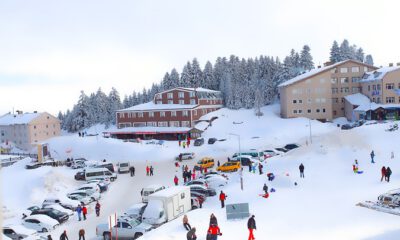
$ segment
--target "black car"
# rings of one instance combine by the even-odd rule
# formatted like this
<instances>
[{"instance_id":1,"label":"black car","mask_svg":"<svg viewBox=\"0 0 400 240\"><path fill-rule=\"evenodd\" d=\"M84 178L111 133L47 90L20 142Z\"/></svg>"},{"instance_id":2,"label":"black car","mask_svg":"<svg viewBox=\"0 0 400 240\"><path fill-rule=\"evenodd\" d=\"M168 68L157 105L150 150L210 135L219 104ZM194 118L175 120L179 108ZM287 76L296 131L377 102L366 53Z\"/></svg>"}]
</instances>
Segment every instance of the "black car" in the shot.
<instances>
[{"instance_id":1,"label":"black car","mask_svg":"<svg viewBox=\"0 0 400 240\"><path fill-rule=\"evenodd\" d=\"M213 144L218 140L215 138L209 138L208 140L208 144Z\"/></svg>"},{"instance_id":2,"label":"black car","mask_svg":"<svg viewBox=\"0 0 400 240\"><path fill-rule=\"evenodd\" d=\"M41 214L46 215L56 220L60 223L62 223L68 220L69 218L68 214L62 212L55 209L44 208L44 209L35 210L30 214L32 215Z\"/></svg>"},{"instance_id":3,"label":"black car","mask_svg":"<svg viewBox=\"0 0 400 240\"><path fill-rule=\"evenodd\" d=\"M85 172L77 172L74 177L76 181L77 180L85 180Z\"/></svg>"},{"instance_id":4,"label":"black car","mask_svg":"<svg viewBox=\"0 0 400 240\"><path fill-rule=\"evenodd\" d=\"M300 147L298 144L287 144L287 146L286 144L284 148L288 150L290 150Z\"/></svg>"},{"instance_id":5,"label":"black car","mask_svg":"<svg viewBox=\"0 0 400 240\"><path fill-rule=\"evenodd\" d=\"M105 163L95 166L97 168L106 168L112 172L114 173L115 172L114 167L115 166L111 163Z\"/></svg>"},{"instance_id":6,"label":"black car","mask_svg":"<svg viewBox=\"0 0 400 240\"><path fill-rule=\"evenodd\" d=\"M208 197L211 196L215 196L216 194L216 193L215 189L210 188L206 188L202 186L196 185L190 185L190 188L191 192L195 192L200 193Z\"/></svg>"},{"instance_id":7,"label":"black car","mask_svg":"<svg viewBox=\"0 0 400 240\"><path fill-rule=\"evenodd\" d=\"M194 146L200 146L204 144L204 138L197 138L199 139L195 139L194 144Z\"/></svg>"},{"instance_id":8,"label":"black car","mask_svg":"<svg viewBox=\"0 0 400 240\"><path fill-rule=\"evenodd\" d=\"M288 150L284 148L275 148L275 150L286 153L287 151L288 153Z\"/></svg>"},{"instance_id":9,"label":"black car","mask_svg":"<svg viewBox=\"0 0 400 240\"><path fill-rule=\"evenodd\" d=\"M341 129L344 130L348 130L354 128L349 124L345 124L341 126Z\"/></svg>"},{"instance_id":10,"label":"black car","mask_svg":"<svg viewBox=\"0 0 400 240\"><path fill-rule=\"evenodd\" d=\"M28 164L24 167L27 169L34 169L38 168L42 166L42 164L37 162L33 162Z\"/></svg>"}]
</instances>

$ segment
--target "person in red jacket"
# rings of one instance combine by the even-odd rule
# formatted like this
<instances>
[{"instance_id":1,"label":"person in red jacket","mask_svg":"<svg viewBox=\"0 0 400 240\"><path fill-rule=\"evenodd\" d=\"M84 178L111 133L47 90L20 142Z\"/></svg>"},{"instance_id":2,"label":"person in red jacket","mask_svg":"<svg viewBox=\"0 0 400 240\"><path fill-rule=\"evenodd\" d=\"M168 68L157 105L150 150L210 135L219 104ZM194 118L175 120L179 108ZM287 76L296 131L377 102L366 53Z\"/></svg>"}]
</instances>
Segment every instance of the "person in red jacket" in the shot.
<instances>
[{"instance_id":1,"label":"person in red jacket","mask_svg":"<svg viewBox=\"0 0 400 240\"><path fill-rule=\"evenodd\" d=\"M178 183L178 178L175 174L174 181L174 182L177 187Z\"/></svg>"},{"instance_id":2,"label":"person in red jacket","mask_svg":"<svg viewBox=\"0 0 400 240\"><path fill-rule=\"evenodd\" d=\"M146 166L146 176L149 176L150 171L150 167L148 166Z\"/></svg>"},{"instance_id":3,"label":"person in red jacket","mask_svg":"<svg viewBox=\"0 0 400 240\"><path fill-rule=\"evenodd\" d=\"M382 174L381 178L381 182L382 182L386 175L386 169L384 165L381 170L381 176Z\"/></svg>"},{"instance_id":4,"label":"person in red jacket","mask_svg":"<svg viewBox=\"0 0 400 240\"><path fill-rule=\"evenodd\" d=\"M222 235L221 231L220 233L220 229L216 224L212 224L209 228L208 230L208 234L209 238L207 236L207 239L213 240L217 240L218 236L218 235Z\"/></svg>"},{"instance_id":5,"label":"person in red jacket","mask_svg":"<svg viewBox=\"0 0 400 240\"><path fill-rule=\"evenodd\" d=\"M87 210L86 206L83 206L82 209L83 219L86 220Z\"/></svg>"},{"instance_id":6,"label":"person in red jacket","mask_svg":"<svg viewBox=\"0 0 400 240\"><path fill-rule=\"evenodd\" d=\"M221 208L224 208L225 205L224 202L226 199L227 195L221 190L221 192L219 196L219 200L221 201Z\"/></svg>"}]
</instances>

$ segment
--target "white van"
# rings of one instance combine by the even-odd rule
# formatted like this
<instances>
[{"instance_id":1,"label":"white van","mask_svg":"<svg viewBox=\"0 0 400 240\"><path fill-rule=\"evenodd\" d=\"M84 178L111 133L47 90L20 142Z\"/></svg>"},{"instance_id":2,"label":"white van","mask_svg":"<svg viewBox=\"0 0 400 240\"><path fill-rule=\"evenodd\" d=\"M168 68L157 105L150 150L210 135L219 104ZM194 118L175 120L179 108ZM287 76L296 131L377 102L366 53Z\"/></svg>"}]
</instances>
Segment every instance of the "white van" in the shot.
<instances>
[{"instance_id":1,"label":"white van","mask_svg":"<svg viewBox=\"0 0 400 240\"><path fill-rule=\"evenodd\" d=\"M143 203L147 203L148 201L148 197L149 195L162 190L165 189L165 186L159 185L157 184L153 184L155 185L150 185L146 187L141 190L142 201Z\"/></svg>"},{"instance_id":2,"label":"white van","mask_svg":"<svg viewBox=\"0 0 400 240\"><path fill-rule=\"evenodd\" d=\"M102 178L109 178L111 182L112 180L113 182L116 178L117 180L117 174L112 172L106 168L89 168L91 169L86 169L85 174L85 180L90 180Z\"/></svg>"},{"instance_id":3,"label":"white van","mask_svg":"<svg viewBox=\"0 0 400 240\"><path fill-rule=\"evenodd\" d=\"M130 163L128 162L120 162L118 165L118 173L129 172L130 170Z\"/></svg>"}]
</instances>

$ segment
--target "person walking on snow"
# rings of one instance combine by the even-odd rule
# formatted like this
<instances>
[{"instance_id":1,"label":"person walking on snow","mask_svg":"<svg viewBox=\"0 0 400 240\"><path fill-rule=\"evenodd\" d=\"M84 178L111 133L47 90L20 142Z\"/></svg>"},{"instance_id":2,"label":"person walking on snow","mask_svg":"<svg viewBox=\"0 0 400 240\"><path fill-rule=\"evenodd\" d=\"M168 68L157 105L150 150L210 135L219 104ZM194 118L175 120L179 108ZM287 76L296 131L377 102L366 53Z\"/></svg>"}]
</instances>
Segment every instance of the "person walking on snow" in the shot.
<instances>
[{"instance_id":1,"label":"person walking on snow","mask_svg":"<svg viewBox=\"0 0 400 240\"><path fill-rule=\"evenodd\" d=\"M183 216L183 224L184 228L188 231L191 230L191 227L189 223L188 222L188 218L186 214Z\"/></svg>"},{"instance_id":2,"label":"person walking on snow","mask_svg":"<svg viewBox=\"0 0 400 240\"><path fill-rule=\"evenodd\" d=\"M83 220L86 220L87 210L86 206L84 205L83 204L82 210L83 216Z\"/></svg>"},{"instance_id":3,"label":"person walking on snow","mask_svg":"<svg viewBox=\"0 0 400 240\"><path fill-rule=\"evenodd\" d=\"M249 172L253 171L252 170L252 165L253 164L249 163L248 168L249 168Z\"/></svg>"},{"instance_id":4,"label":"person walking on snow","mask_svg":"<svg viewBox=\"0 0 400 240\"><path fill-rule=\"evenodd\" d=\"M65 229L62 234L60 236L60 240L69 240Z\"/></svg>"},{"instance_id":5,"label":"person walking on snow","mask_svg":"<svg viewBox=\"0 0 400 240\"><path fill-rule=\"evenodd\" d=\"M209 226L211 226L213 224L218 225L217 219L213 213L210 215L210 219Z\"/></svg>"},{"instance_id":6,"label":"person walking on snow","mask_svg":"<svg viewBox=\"0 0 400 240\"><path fill-rule=\"evenodd\" d=\"M195 236L196 229L194 226L189 232L188 230L187 236L187 240L196 240L197 238L196 234Z\"/></svg>"},{"instance_id":7,"label":"person walking on snow","mask_svg":"<svg viewBox=\"0 0 400 240\"><path fill-rule=\"evenodd\" d=\"M387 167L386 170L386 181L389 182L390 182L390 177L392 173L391 169L389 168L391 167Z\"/></svg>"},{"instance_id":8,"label":"person walking on snow","mask_svg":"<svg viewBox=\"0 0 400 240\"><path fill-rule=\"evenodd\" d=\"M84 240L85 240L85 230L84 229L80 229L79 232L79 240L83 239Z\"/></svg>"},{"instance_id":9,"label":"person walking on snow","mask_svg":"<svg viewBox=\"0 0 400 240\"><path fill-rule=\"evenodd\" d=\"M96 216L99 217L100 213L100 204L98 200L95 206Z\"/></svg>"},{"instance_id":10,"label":"person walking on snow","mask_svg":"<svg viewBox=\"0 0 400 240\"><path fill-rule=\"evenodd\" d=\"M130 175L132 178L135 174L135 170L134 166L130 166L129 171L130 171Z\"/></svg>"},{"instance_id":11,"label":"person walking on snow","mask_svg":"<svg viewBox=\"0 0 400 240\"><path fill-rule=\"evenodd\" d=\"M175 186L179 185L178 184L178 178L175 174L174 181Z\"/></svg>"},{"instance_id":12,"label":"person walking on snow","mask_svg":"<svg viewBox=\"0 0 400 240\"><path fill-rule=\"evenodd\" d=\"M265 193L266 195L268 192L268 185L267 187L266 183L264 183L263 190Z\"/></svg>"},{"instance_id":13,"label":"person walking on snow","mask_svg":"<svg viewBox=\"0 0 400 240\"><path fill-rule=\"evenodd\" d=\"M255 238L253 232L255 229L256 231L256 223L254 218L256 217L253 214L249 219L247 225L247 226L249 230L249 235L248 240L254 240Z\"/></svg>"},{"instance_id":14,"label":"person walking on snow","mask_svg":"<svg viewBox=\"0 0 400 240\"><path fill-rule=\"evenodd\" d=\"M375 155L374 151L372 150L371 154L370 152L371 159L371 163L375 163L374 159Z\"/></svg>"},{"instance_id":15,"label":"person walking on snow","mask_svg":"<svg viewBox=\"0 0 400 240\"><path fill-rule=\"evenodd\" d=\"M262 171L263 166L260 162L258 166L259 172L259 173L261 176L263 172Z\"/></svg>"},{"instance_id":16,"label":"person walking on snow","mask_svg":"<svg viewBox=\"0 0 400 240\"><path fill-rule=\"evenodd\" d=\"M149 176L150 171L150 167L148 166L146 166L146 176Z\"/></svg>"},{"instance_id":17,"label":"person walking on snow","mask_svg":"<svg viewBox=\"0 0 400 240\"><path fill-rule=\"evenodd\" d=\"M221 208L224 208L225 206L224 202L225 202L227 196L221 189L221 192L219 196L219 200L221 201Z\"/></svg>"},{"instance_id":18,"label":"person walking on snow","mask_svg":"<svg viewBox=\"0 0 400 240\"><path fill-rule=\"evenodd\" d=\"M384 165L381 170L381 182L382 182L384 178L386 182L386 169Z\"/></svg>"},{"instance_id":19,"label":"person walking on snow","mask_svg":"<svg viewBox=\"0 0 400 240\"><path fill-rule=\"evenodd\" d=\"M208 232L208 233L210 240L217 240L219 235L223 235L222 234L219 227L217 225L213 224L209 227Z\"/></svg>"},{"instance_id":20,"label":"person walking on snow","mask_svg":"<svg viewBox=\"0 0 400 240\"><path fill-rule=\"evenodd\" d=\"M301 163L299 167L300 175L301 178L304 178L304 165Z\"/></svg>"},{"instance_id":21,"label":"person walking on snow","mask_svg":"<svg viewBox=\"0 0 400 240\"><path fill-rule=\"evenodd\" d=\"M81 221L81 217L82 209L81 205L77 205L79 206L76 208L76 211L78 215L78 220Z\"/></svg>"},{"instance_id":22,"label":"person walking on snow","mask_svg":"<svg viewBox=\"0 0 400 240\"><path fill-rule=\"evenodd\" d=\"M394 152L392 150L391 155L391 159L394 159Z\"/></svg>"},{"instance_id":23,"label":"person walking on snow","mask_svg":"<svg viewBox=\"0 0 400 240\"><path fill-rule=\"evenodd\" d=\"M154 169L151 165L150 167L150 176L153 176L154 171L153 173Z\"/></svg>"}]
</instances>

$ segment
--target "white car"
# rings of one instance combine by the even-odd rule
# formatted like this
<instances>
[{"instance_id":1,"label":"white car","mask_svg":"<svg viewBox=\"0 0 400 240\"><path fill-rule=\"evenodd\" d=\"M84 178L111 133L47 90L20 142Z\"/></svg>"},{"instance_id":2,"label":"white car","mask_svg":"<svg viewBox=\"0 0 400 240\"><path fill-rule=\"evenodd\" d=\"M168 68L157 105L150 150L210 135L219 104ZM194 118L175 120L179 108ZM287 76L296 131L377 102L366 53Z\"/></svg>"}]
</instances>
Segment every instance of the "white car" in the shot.
<instances>
[{"instance_id":1,"label":"white car","mask_svg":"<svg viewBox=\"0 0 400 240\"><path fill-rule=\"evenodd\" d=\"M33 237L37 238L37 233L35 230L29 229L21 225L8 225L3 227L3 234L9 239L16 240L25 239L29 237ZM6 238L2 238L5 239L7 239Z\"/></svg>"},{"instance_id":2,"label":"white car","mask_svg":"<svg viewBox=\"0 0 400 240\"><path fill-rule=\"evenodd\" d=\"M216 188L224 186L228 183L227 179L225 177L218 175L209 175L204 178L207 182L209 187L214 188Z\"/></svg>"},{"instance_id":3,"label":"white car","mask_svg":"<svg viewBox=\"0 0 400 240\"><path fill-rule=\"evenodd\" d=\"M59 211L63 213L65 213L69 215L73 215L75 213L72 210L65 208L60 205L56 204L52 205L47 205L42 208L54 209Z\"/></svg>"},{"instance_id":4,"label":"white car","mask_svg":"<svg viewBox=\"0 0 400 240\"><path fill-rule=\"evenodd\" d=\"M48 232L54 229L59 225L58 221L46 215L38 214L37 215L33 215L28 217L24 219L22 223L25 227L36 230L36 231L41 232Z\"/></svg>"},{"instance_id":5,"label":"white car","mask_svg":"<svg viewBox=\"0 0 400 240\"><path fill-rule=\"evenodd\" d=\"M84 203L84 204L88 204L94 201L96 201L100 199L100 193L95 191L89 190L76 190L78 191L74 191L68 194L67 197L73 200L77 200Z\"/></svg>"},{"instance_id":6,"label":"white car","mask_svg":"<svg viewBox=\"0 0 400 240\"><path fill-rule=\"evenodd\" d=\"M187 160L194 159L195 155L194 153L181 153L174 159L179 160Z\"/></svg>"},{"instance_id":7,"label":"white car","mask_svg":"<svg viewBox=\"0 0 400 240\"><path fill-rule=\"evenodd\" d=\"M100 192L100 189L98 185L96 184L90 183L92 184L84 184L75 189L77 191L82 191L80 190L84 191L91 190L91 191Z\"/></svg>"},{"instance_id":8,"label":"white car","mask_svg":"<svg viewBox=\"0 0 400 240\"><path fill-rule=\"evenodd\" d=\"M266 150L262 151L264 152L264 157L265 159L270 158L275 156L280 155L280 152L274 149L269 149L271 150Z\"/></svg>"},{"instance_id":9,"label":"white car","mask_svg":"<svg viewBox=\"0 0 400 240\"><path fill-rule=\"evenodd\" d=\"M42 206L43 207L50 205L58 204L65 208L67 208L73 210L81 203L79 201L75 201L64 197L63 199L54 197L49 197L51 198L46 198L43 203Z\"/></svg>"},{"instance_id":10,"label":"white car","mask_svg":"<svg viewBox=\"0 0 400 240\"><path fill-rule=\"evenodd\" d=\"M137 203L128 208L124 214L125 216L136 219L140 220L143 213L147 205L146 203Z\"/></svg>"}]
</instances>

